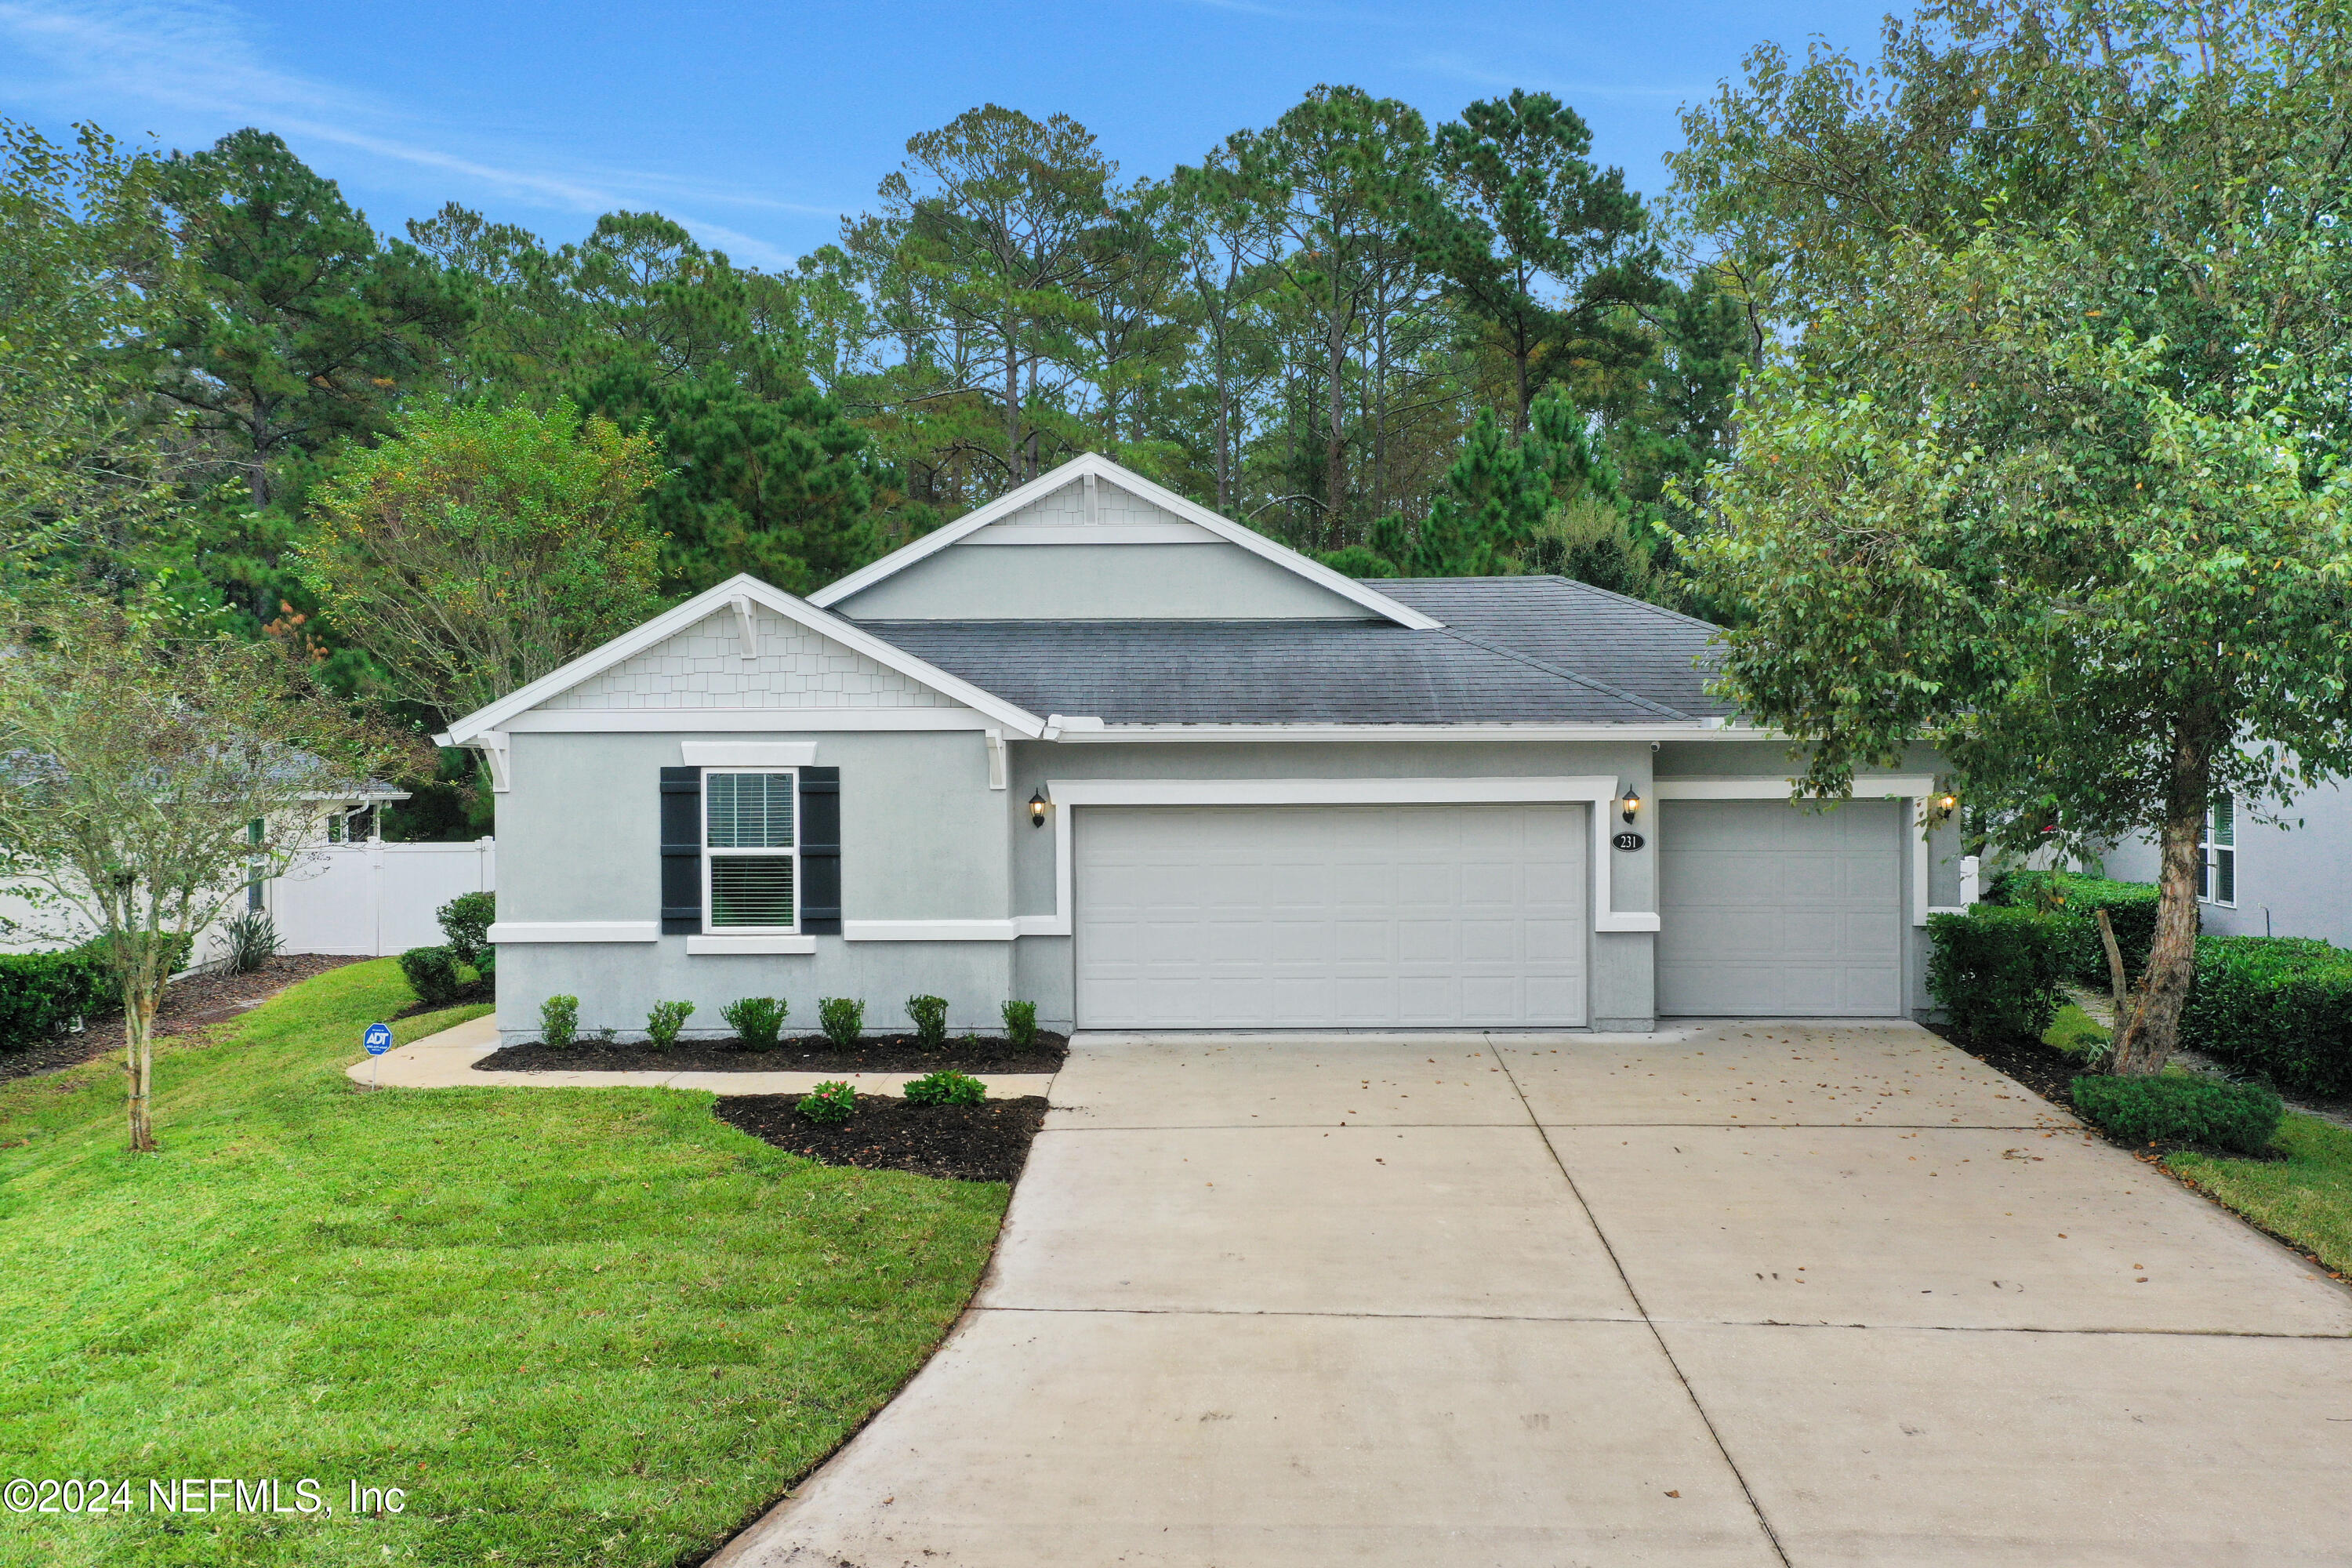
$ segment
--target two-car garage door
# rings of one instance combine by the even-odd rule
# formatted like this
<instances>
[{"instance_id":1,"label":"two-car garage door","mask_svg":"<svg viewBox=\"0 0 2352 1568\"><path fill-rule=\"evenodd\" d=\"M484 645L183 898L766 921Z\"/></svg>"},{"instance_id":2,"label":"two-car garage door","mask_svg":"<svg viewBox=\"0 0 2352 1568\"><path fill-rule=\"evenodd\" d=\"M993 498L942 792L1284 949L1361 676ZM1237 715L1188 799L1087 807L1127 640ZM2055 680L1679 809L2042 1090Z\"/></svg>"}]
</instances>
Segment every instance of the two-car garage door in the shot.
<instances>
[{"instance_id":1,"label":"two-car garage door","mask_svg":"<svg viewBox=\"0 0 2352 1568\"><path fill-rule=\"evenodd\" d=\"M1587 1022L1587 805L1517 805L1082 807L1074 819L1077 1024L1084 1028L1572 1027Z\"/></svg>"}]
</instances>

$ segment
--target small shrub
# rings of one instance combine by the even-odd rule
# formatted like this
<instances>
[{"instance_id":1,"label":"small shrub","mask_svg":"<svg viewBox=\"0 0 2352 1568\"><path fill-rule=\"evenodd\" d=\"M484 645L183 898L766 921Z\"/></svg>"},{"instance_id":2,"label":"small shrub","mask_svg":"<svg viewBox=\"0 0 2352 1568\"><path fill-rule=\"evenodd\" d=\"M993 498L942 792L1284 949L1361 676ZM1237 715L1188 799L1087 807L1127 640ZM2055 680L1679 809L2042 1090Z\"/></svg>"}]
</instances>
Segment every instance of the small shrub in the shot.
<instances>
[{"instance_id":1,"label":"small shrub","mask_svg":"<svg viewBox=\"0 0 2352 1568\"><path fill-rule=\"evenodd\" d=\"M822 1032L835 1047L845 1049L855 1047L862 1035L865 1006L862 999L830 997L819 1001L819 1016Z\"/></svg>"},{"instance_id":2,"label":"small shrub","mask_svg":"<svg viewBox=\"0 0 2352 1568\"><path fill-rule=\"evenodd\" d=\"M797 1113L810 1121L824 1125L836 1125L849 1121L856 1108L856 1091L850 1084L836 1079L821 1083L796 1103Z\"/></svg>"},{"instance_id":3,"label":"small shrub","mask_svg":"<svg viewBox=\"0 0 2352 1568\"><path fill-rule=\"evenodd\" d=\"M1034 1047L1036 1037L1036 1005L1034 1002L1008 1000L1002 1005L1002 1015L1008 1040L1014 1049L1025 1051Z\"/></svg>"},{"instance_id":4,"label":"small shrub","mask_svg":"<svg viewBox=\"0 0 2352 1568\"><path fill-rule=\"evenodd\" d=\"M1979 905L1965 913L1931 915L1928 923L1933 947L1927 973L1927 990L1961 1032L1976 1039L2038 1038L2049 1026L2063 1002L2065 957L2060 922L2031 908Z\"/></svg>"},{"instance_id":5,"label":"small shrub","mask_svg":"<svg viewBox=\"0 0 2352 1568\"><path fill-rule=\"evenodd\" d=\"M496 917L495 894L486 891L463 894L441 906L436 915L447 944L461 962L486 977L493 972L496 951L487 934Z\"/></svg>"},{"instance_id":6,"label":"small shrub","mask_svg":"<svg viewBox=\"0 0 2352 1568\"><path fill-rule=\"evenodd\" d=\"M2315 940L2249 937L2200 938L2192 987L2181 1018L2181 1040L2242 1072L2259 1075L2292 1092L2333 1098L2352 1094L2352 952Z\"/></svg>"},{"instance_id":7,"label":"small shrub","mask_svg":"<svg viewBox=\"0 0 2352 1568\"><path fill-rule=\"evenodd\" d=\"M953 1070L943 1069L904 1083L902 1094L911 1105L974 1105L983 1102L986 1086L977 1079Z\"/></svg>"},{"instance_id":8,"label":"small shrub","mask_svg":"<svg viewBox=\"0 0 2352 1568\"><path fill-rule=\"evenodd\" d=\"M541 1007L541 1040L543 1045L558 1048L569 1047L578 1037L578 997L567 994L556 994L547 998Z\"/></svg>"},{"instance_id":9,"label":"small shrub","mask_svg":"<svg viewBox=\"0 0 2352 1568\"><path fill-rule=\"evenodd\" d=\"M944 998L927 994L909 996L906 1004L906 1011L914 1026L919 1047L928 1050L939 1049L945 1045L948 1004Z\"/></svg>"},{"instance_id":10,"label":"small shrub","mask_svg":"<svg viewBox=\"0 0 2352 1568\"><path fill-rule=\"evenodd\" d=\"M220 931L226 973L233 975L258 972L279 950L283 942L268 910L246 910L225 923Z\"/></svg>"},{"instance_id":11,"label":"small shrub","mask_svg":"<svg viewBox=\"0 0 2352 1568\"><path fill-rule=\"evenodd\" d=\"M95 943L59 952L0 955L0 1051L30 1048L68 1030L75 1023L119 998L115 982L99 947Z\"/></svg>"},{"instance_id":12,"label":"small shrub","mask_svg":"<svg viewBox=\"0 0 2352 1568\"><path fill-rule=\"evenodd\" d=\"M755 1050L769 1050L776 1047L789 1009L784 999L769 997L746 997L730 1004L722 1009L722 1017L733 1028L743 1046Z\"/></svg>"},{"instance_id":13,"label":"small shrub","mask_svg":"<svg viewBox=\"0 0 2352 1568\"><path fill-rule=\"evenodd\" d=\"M686 1001L662 1001L656 1004L647 1016L646 1029L649 1043L657 1049L667 1049L675 1046L686 1021L696 1010L693 1003Z\"/></svg>"},{"instance_id":14,"label":"small shrub","mask_svg":"<svg viewBox=\"0 0 2352 1568\"><path fill-rule=\"evenodd\" d=\"M446 945L413 948L399 954L398 963L419 1003L431 1007L447 1005L458 1000L464 989L456 952Z\"/></svg>"},{"instance_id":15,"label":"small shrub","mask_svg":"<svg viewBox=\"0 0 2352 1568\"><path fill-rule=\"evenodd\" d=\"M2150 1077L2084 1076L2073 1080L2072 1097L2075 1109L2114 1136L2130 1142L2188 1141L2245 1154L2260 1154L2267 1148L2283 1117L2280 1097L2266 1087L2182 1073Z\"/></svg>"}]
</instances>

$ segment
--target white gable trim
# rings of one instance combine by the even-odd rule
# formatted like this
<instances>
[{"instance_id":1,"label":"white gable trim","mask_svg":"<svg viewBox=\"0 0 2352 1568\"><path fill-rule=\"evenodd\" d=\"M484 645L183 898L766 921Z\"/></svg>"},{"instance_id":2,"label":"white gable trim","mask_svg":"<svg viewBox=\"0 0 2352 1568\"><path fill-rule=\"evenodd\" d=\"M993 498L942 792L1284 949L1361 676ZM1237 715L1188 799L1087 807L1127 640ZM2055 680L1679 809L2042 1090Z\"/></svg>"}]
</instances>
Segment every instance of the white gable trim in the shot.
<instances>
[{"instance_id":1,"label":"white gable trim","mask_svg":"<svg viewBox=\"0 0 2352 1568\"><path fill-rule=\"evenodd\" d=\"M750 575L740 574L662 614L496 701L455 721L435 742L443 745L468 745L535 707L743 600L761 605L965 705L1010 730L1033 739L1045 730L1045 721L992 694L877 638L850 623ZM664 711L676 716L669 728L694 730L697 710L682 708ZM790 729L791 710L775 710L777 729ZM736 605L736 613L748 620L748 605Z\"/></svg>"},{"instance_id":2,"label":"white gable trim","mask_svg":"<svg viewBox=\"0 0 2352 1568\"><path fill-rule=\"evenodd\" d=\"M809 595L809 604L826 608L930 556L1078 479L1092 488L1098 480L1108 482L1381 616L1412 629L1436 629L1444 624L1145 479L1097 454L1088 451L992 501Z\"/></svg>"}]
</instances>

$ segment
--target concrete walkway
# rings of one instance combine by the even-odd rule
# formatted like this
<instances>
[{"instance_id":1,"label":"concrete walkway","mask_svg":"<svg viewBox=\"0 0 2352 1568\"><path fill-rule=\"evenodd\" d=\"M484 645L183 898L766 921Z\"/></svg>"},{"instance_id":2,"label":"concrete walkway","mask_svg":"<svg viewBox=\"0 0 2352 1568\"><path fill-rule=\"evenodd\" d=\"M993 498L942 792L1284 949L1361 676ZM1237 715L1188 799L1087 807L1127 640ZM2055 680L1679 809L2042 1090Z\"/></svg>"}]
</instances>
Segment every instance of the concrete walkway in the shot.
<instances>
[{"instance_id":1,"label":"concrete walkway","mask_svg":"<svg viewBox=\"0 0 2352 1568\"><path fill-rule=\"evenodd\" d=\"M499 1047L495 1016L484 1016L373 1058L363 1058L345 1069L353 1081L383 1088L580 1088L656 1087L703 1089L720 1095L805 1094L824 1081L846 1081L862 1095L896 1096L906 1081L920 1073L640 1071L481 1071L472 1065ZM977 1075L993 1099L1046 1095L1055 1078L1052 1073Z\"/></svg>"},{"instance_id":2,"label":"concrete walkway","mask_svg":"<svg viewBox=\"0 0 2352 1568\"><path fill-rule=\"evenodd\" d=\"M1010 1568L1698 1564L2341 1564L2352 1562L2341 1487L2352 1466L2352 1297L2296 1258L1921 1028L1728 1025L1643 1037L1173 1039L1082 1037L1064 1071L975 1309L897 1400L800 1489L713 1560L713 1568Z\"/></svg>"}]
</instances>

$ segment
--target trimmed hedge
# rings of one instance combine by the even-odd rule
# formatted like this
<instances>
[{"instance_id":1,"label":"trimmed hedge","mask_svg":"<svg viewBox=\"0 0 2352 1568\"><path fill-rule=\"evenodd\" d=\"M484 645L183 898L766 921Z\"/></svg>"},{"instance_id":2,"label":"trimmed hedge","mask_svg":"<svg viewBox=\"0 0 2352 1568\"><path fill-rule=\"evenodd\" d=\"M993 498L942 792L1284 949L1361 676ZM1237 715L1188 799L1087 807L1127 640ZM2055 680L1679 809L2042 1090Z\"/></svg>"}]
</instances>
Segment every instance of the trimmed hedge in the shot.
<instances>
[{"instance_id":1,"label":"trimmed hedge","mask_svg":"<svg viewBox=\"0 0 2352 1568\"><path fill-rule=\"evenodd\" d=\"M2326 1097L2352 1095L2352 952L2309 938L2207 937L2199 940L2195 977L2181 1021L2182 1041L2240 1071L2259 1074L2292 1092Z\"/></svg>"},{"instance_id":2,"label":"trimmed hedge","mask_svg":"<svg viewBox=\"0 0 2352 1568\"><path fill-rule=\"evenodd\" d=\"M2061 921L2030 908L1979 905L1963 913L1931 915L1927 925L1933 946L1927 978L1928 991L1957 1028L1973 1039L2037 1038L2047 1029L2063 1002L2064 934Z\"/></svg>"},{"instance_id":3,"label":"trimmed hedge","mask_svg":"<svg viewBox=\"0 0 2352 1568\"><path fill-rule=\"evenodd\" d=\"M466 988L456 950L448 946L427 946L410 949L398 955L397 962L419 1003L430 1007L446 1006L459 1000Z\"/></svg>"},{"instance_id":4,"label":"trimmed hedge","mask_svg":"<svg viewBox=\"0 0 2352 1568\"><path fill-rule=\"evenodd\" d=\"M0 955L0 1051L26 1049L44 1043L70 1027L74 1020L87 1016L117 1000L113 974L95 948L87 946L60 952Z\"/></svg>"},{"instance_id":5,"label":"trimmed hedge","mask_svg":"<svg viewBox=\"0 0 2352 1568\"><path fill-rule=\"evenodd\" d=\"M0 1051L31 1048L66 1031L74 1020L120 1005L120 992L100 940L58 952L0 955ZM175 973L185 966L193 943L191 937L162 936L172 956L166 973Z\"/></svg>"},{"instance_id":6,"label":"trimmed hedge","mask_svg":"<svg viewBox=\"0 0 2352 1568\"><path fill-rule=\"evenodd\" d=\"M2185 1141L2247 1154L2261 1154L2268 1146L2284 1110L2278 1094L2265 1087L2189 1075L2121 1078L2101 1075L2074 1078L2071 1092L2075 1109L2115 1137L2135 1142Z\"/></svg>"},{"instance_id":7,"label":"trimmed hedge","mask_svg":"<svg viewBox=\"0 0 2352 1568\"><path fill-rule=\"evenodd\" d=\"M1997 874L1987 889L1982 901L1999 906L2033 909L2047 903L2060 926L2067 975L2075 982L2105 994L2111 987L2111 977L2095 912L2105 908L2130 981L2137 981L2151 949L2160 894L2156 884L2117 881L2062 872L2014 870Z\"/></svg>"}]
</instances>

